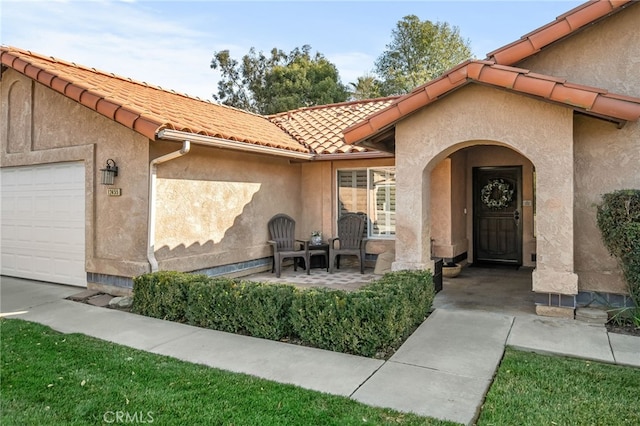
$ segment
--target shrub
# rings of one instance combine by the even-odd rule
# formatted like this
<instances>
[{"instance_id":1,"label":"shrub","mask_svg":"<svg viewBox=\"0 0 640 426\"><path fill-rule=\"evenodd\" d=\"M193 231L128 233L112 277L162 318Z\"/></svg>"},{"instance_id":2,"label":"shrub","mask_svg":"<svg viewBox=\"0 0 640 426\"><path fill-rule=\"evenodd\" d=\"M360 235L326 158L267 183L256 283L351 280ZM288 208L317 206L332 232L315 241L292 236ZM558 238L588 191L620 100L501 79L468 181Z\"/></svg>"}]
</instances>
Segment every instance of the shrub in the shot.
<instances>
[{"instance_id":1,"label":"shrub","mask_svg":"<svg viewBox=\"0 0 640 426\"><path fill-rule=\"evenodd\" d=\"M371 318L375 305L373 298L367 297L361 291L350 293L340 290L318 289L298 292L293 302L291 320L295 335L304 343L315 347L342 352L371 355L371 346L377 347L377 335L371 343L370 333L362 332L366 329L375 329L376 320Z\"/></svg>"},{"instance_id":2,"label":"shrub","mask_svg":"<svg viewBox=\"0 0 640 426\"><path fill-rule=\"evenodd\" d=\"M293 286L270 284L173 272L158 272L135 277L133 311L140 314L168 320L184 322L196 326L275 340L287 338L297 340L304 344L335 351L367 356L379 356L397 348L426 317L433 301L434 289L431 273L427 271L405 271L386 274L379 280L355 292L326 289L297 289Z\"/></svg>"},{"instance_id":3,"label":"shrub","mask_svg":"<svg viewBox=\"0 0 640 426\"><path fill-rule=\"evenodd\" d=\"M208 276L181 273L173 271L162 271L156 273L139 276L134 278L134 295L132 307L133 312L152 317L178 322L186 322L186 312L188 304L189 290L194 283L208 281Z\"/></svg>"},{"instance_id":4,"label":"shrub","mask_svg":"<svg viewBox=\"0 0 640 426\"><path fill-rule=\"evenodd\" d=\"M426 317L433 301L434 291L431 273L427 271L402 271L389 273L379 280L355 292L346 292L338 290L318 289L298 293L293 302L291 318L293 328L297 336L306 344L325 349L367 356L374 356L397 348Z\"/></svg>"},{"instance_id":5,"label":"shrub","mask_svg":"<svg viewBox=\"0 0 640 426\"><path fill-rule=\"evenodd\" d=\"M617 190L604 195L601 203L597 208L597 223L602 235L603 240L610 254L617 258L628 286L628 291L636 306L640 308L640 190L629 190Z\"/></svg>"},{"instance_id":6,"label":"shrub","mask_svg":"<svg viewBox=\"0 0 640 426\"><path fill-rule=\"evenodd\" d=\"M296 287L289 285L281 285L250 282L243 282L243 295L239 301L239 310L242 327L246 333L252 336L275 340L279 340L291 336L292 332L291 322L289 317Z\"/></svg>"},{"instance_id":7,"label":"shrub","mask_svg":"<svg viewBox=\"0 0 640 426\"><path fill-rule=\"evenodd\" d=\"M291 329L288 317L292 301L294 290L293 286L271 285L225 278L214 278L203 275L163 271L139 276L134 279L134 298L132 311L139 314L228 332L245 334L277 340L290 335Z\"/></svg>"},{"instance_id":8,"label":"shrub","mask_svg":"<svg viewBox=\"0 0 640 426\"><path fill-rule=\"evenodd\" d=\"M195 283L191 287L189 294L187 314L187 320L189 324L228 332L244 334L267 339L278 340L290 336L291 330L289 316L295 287L283 285L270 285L248 281L241 281L223 278L213 278L209 282Z\"/></svg>"},{"instance_id":9,"label":"shrub","mask_svg":"<svg viewBox=\"0 0 640 426\"><path fill-rule=\"evenodd\" d=\"M238 282L232 279L218 278L191 285L188 294L188 305L186 317L189 324L201 327L214 329L227 332L236 333L240 329L239 320L236 315L235 302L239 295L237 290Z\"/></svg>"}]
</instances>

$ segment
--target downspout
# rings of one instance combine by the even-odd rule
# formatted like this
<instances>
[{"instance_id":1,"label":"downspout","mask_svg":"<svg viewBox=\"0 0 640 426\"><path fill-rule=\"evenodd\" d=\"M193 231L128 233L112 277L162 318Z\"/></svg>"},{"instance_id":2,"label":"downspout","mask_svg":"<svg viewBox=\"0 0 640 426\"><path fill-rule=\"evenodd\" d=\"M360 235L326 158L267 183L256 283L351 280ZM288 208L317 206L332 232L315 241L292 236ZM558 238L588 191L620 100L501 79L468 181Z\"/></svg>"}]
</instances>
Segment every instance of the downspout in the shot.
<instances>
[{"instance_id":1,"label":"downspout","mask_svg":"<svg viewBox=\"0 0 640 426\"><path fill-rule=\"evenodd\" d=\"M155 233L156 211L155 207L156 201L156 183L157 165L180 157L186 154L190 151L190 141L184 139L182 148L179 150L154 159L150 162L149 169L149 208L147 230L148 228L148 240L147 257L152 272L158 271L158 263L155 257Z\"/></svg>"}]
</instances>

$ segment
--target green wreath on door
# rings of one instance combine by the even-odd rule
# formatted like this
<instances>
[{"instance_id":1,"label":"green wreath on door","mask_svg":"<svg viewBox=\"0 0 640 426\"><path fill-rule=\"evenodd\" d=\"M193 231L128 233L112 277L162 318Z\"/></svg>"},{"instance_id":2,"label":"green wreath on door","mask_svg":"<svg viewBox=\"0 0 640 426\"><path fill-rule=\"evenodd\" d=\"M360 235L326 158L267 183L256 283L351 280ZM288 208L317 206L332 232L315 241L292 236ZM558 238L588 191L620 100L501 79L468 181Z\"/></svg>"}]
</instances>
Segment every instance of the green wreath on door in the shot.
<instances>
[{"instance_id":1,"label":"green wreath on door","mask_svg":"<svg viewBox=\"0 0 640 426\"><path fill-rule=\"evenodd\" d=\"M490 180L481 190L481 200L483 204L492 209L496 209L497 210L506 208L512 203L514 191L509 184L502 179Z\"/></svg>"}]
</instances>

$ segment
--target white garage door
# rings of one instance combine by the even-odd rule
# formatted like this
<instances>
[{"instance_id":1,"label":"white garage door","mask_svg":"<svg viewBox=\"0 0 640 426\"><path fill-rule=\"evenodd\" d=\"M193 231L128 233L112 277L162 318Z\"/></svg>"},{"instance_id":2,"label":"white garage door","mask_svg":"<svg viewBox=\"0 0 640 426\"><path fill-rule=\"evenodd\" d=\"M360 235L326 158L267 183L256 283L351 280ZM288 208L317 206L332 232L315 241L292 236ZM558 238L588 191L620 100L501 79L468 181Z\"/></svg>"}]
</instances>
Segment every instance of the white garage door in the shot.
<instances>
[{"instance_id":1,"label":"white garage door","mask_svg":"<svg viewBox=\"0 0 640 426\"><path fill-rule=\"evenodd\" d=\"M31 166L13 167L0 169L1 188L1 271L4 275L86 287L85 256L85 175L84 163L79 162Z\"/></svg>"}]
</instances>

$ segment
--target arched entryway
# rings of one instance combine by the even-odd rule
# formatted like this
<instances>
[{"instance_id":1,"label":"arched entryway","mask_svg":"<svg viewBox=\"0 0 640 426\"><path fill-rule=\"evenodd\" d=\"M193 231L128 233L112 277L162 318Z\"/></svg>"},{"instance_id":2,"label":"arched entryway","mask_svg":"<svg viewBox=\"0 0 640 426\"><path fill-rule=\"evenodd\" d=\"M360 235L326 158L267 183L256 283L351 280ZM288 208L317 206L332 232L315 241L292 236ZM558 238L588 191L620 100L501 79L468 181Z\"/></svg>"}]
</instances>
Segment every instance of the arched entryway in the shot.
<instances>
[{"instance_id":1,"label":"arched entryway","mask_svg":"<svg viewBox=\"0 0 640 426\"><path fill-rule=\"evenodd\" d=\"M529 200L532 205L523 210L522 223L529 223L531 238L522 235L522 262L525 267L535 265L532 275L532 290L537 293L536 312L545 315L573 315L577 290L577 276L574 272L574 230L573 119L572 110L519 96L474 85L440 100L437 108L427 107L397 123L395 129L395 145L397 174L396 257L393 269L433 268L432 248L449 250L454 257L460 254L459 245L466 247L468 259L474 259L472 200L472 166L514 166L511 160L504 163L496 153L498 148L522 159L523 190L533 191L533 165L535 165L535 196L523 194L522 203ZM465 242L461 242L460 225L451 226L451 241L440 248L431 242L433 227L442 211L431 209L437 199L456 190L464 191L466 214L461 217L449 215L456 224L464 220ZM448 185L439 185L431 179L443 163L448 163L452 174ZM464 185L462 189L455 167L456 161L465 163ZM439 205L455 209L458 198L452 198ZM524 164L528 164L532 172L525 172ZM524 183L525 177L531 180L529 184ZM533 216L534 205L536 213L534 223Z\"/></svg>"},{"instance_id":2,"label":"arched entryway","mask_svg":"<svg viewBox=\"0 0 640 426\"><path fill-rule=\"evenodd\" d=\"M534 267L536 263L535 214L535 168L531 161L511 148L483 141L478 143L469 142L437 163L432 169L430 178L431 258L441 258L448 262L459 262L477 265L505 265Z\"/></svg>"},{"instance_id":3,"label":"arched entryway","mask_svg":"<svg viewBox=\"0 0 640 426\"><path fill-rule=\"evenodd\" d=\"M532 272L536 263L535 216L535 167L529 159L509 147L487 141L468 141L453 148L458 148L435 165L430 173L430 206L431 248L432 258L465 266L458 278L444 278L444 289L437 296L434 304L435 308L454 309L477 309L512 314L530 314L535 312L535 302L532 290Z\"/></svg>"}]
</instances>

